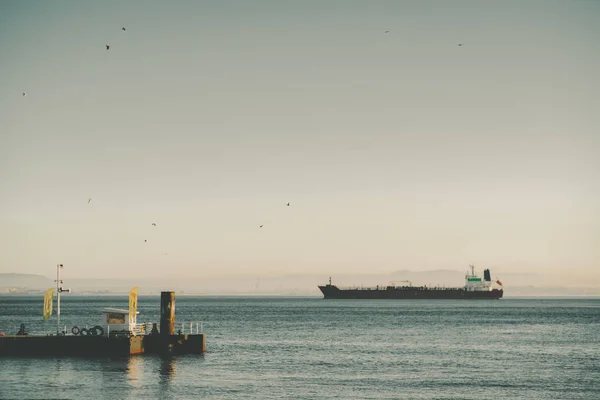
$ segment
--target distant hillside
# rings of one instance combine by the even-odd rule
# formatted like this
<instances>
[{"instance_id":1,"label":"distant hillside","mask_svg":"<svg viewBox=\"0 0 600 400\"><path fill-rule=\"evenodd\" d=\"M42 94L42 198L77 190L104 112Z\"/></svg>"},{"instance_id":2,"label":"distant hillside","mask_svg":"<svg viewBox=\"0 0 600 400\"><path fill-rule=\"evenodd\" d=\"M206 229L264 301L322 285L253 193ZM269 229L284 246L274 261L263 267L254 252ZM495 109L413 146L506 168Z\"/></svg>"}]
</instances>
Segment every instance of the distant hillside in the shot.
<instances>
[{"instance_id":1,"label":"distant hillside","mask_svg":"<svg viewBox=\"0 0 600 400\"><path fill-rule=\"evenodd\" d=\"M180 293L212 295L281 295L322 296L317 286L328 283L329 274L277 274L262 275L238 274L236 275L214 275L207 277L178 277L126 279L86 279L65 277L64 287L72 289L72 294L127 294L132 287L139 286L140 294L157 294L164 290L172 290ZM355 274L332 274L332 283L341 287L352 286L385 286L391 284L402 285L410 281L414 286L437 285L449 287L459 287L464 285L464 275L466 271L440 270L421 271L399 270L391 273ZM556 283L547 277L534 274L507 273L498 273L498 277L503 282L506 296L549 295L600 295L600 284L591 281L587 282L576 281ZM56 285L52 279L40 275L11 273L0 275L0 293L15 293L14 289L24 289L16 292L21 293L41 292ZM496 273L492 269L492 279L496 279Z\"/></svg>"},{"instance_id":2,"label":"distant hillside","mask_svg":"<svg viewBox=\"0 0 600 400\"><path fill-rule=\"evenodd\" d=\"M12 273L0 273L0 288L5 287L25 288L34 289L47 289L56 285L54 281L51 279L41 275L30 274Z\"/></svg>"}]
</instances>

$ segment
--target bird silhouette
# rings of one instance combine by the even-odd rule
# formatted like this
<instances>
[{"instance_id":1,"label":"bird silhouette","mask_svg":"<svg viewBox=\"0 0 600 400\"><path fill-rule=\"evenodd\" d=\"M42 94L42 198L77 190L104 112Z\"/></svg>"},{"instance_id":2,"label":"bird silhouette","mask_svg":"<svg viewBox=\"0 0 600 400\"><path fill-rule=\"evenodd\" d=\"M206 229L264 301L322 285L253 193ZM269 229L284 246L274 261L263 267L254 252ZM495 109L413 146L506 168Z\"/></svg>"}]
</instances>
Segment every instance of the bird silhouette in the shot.
<instances>
[{"instance_id":1,"label":"bird silhouette","mask_svg":"<svg viewBox=\"0 0 600 400\"><path fill-rule=\"evenodd\" d=\"M123 29L121 30L126 31L126 28L124 27L121 28Z\"/></svg>"},{"instance_id":2,"label":"bird silhouette","mask_svg":"<svg viewBox=\"0 0 600 400\"><path fill-rule=\"evenodd\" d=\"M152 226L157 226L156 223L152 223Z\"/></svg>"},{"instance_id":3,"label":"bird silhouette","mask_svg":"<svg viewBox=\"0 0 600 400\"><path fill-rule=\"evenodd\" d=\"M147 242L147 240L143 240L146 242Z\"/></svg>"},{"instance_id":4,"label":"bird silhouette","mask_svg":"<svg viewBox=\"0 0 600 400\"><path fill-rule=\"evenodd\" d=\"M106 49L107 51L111 48L110 47L109 45L106 45Z\"/></svg>"},{"instance_id":5,"label":"bird silhouette","mask_svg":"<svg viewBox=\"0 0 600 400\"><path fill-rule=\"evenodd\" d=\"M88 200L88 204L91 202L92 198L89 198Z\"/></svg>"},{"instance_id":6,"label":"bird silhouette","mask_svg":"<svg viewBox=\"0 0 600 400\"><path fill-rule=\"evenodd\" d=\"M459 47L464 45L461 43L458 44Z\"/></svg>"},{"instance_id":7,"label":"bird silhouette","mask_svg":"<svg viewBox=\"0 0 600 400\"><path fill-rule=\"evenodd\" d=\"M385 32L386 34L389 33L389 30L386 30Z\"/></svg>"},{"instance_id":8,"label":"bird silhouette","mask_svg":"<svg viewBox=\"0 0 600 400\"><path fill-rule=\"evenodd\" d=\"M22 96L26 96L26 93L24 92L23 91Z\"/></svg>"},{"instance_id":9,"label":"bird silhouette","mask_svg":"<svg viewBox=\"0 0 600 400\"><path fill-rule=\"evenodd\" d=\"M287 206L290 206L290 202L289 203L288 201Z\"/></svg>"},{"instance_id":10,"label":"bird silhouette","mask_svg":"<svg viewBox=\"0 0 600 400\"><path fill-rule=\"evenodd\" d=\"M264 225L260 225L260 228L264 227L262 226Z\"/></svg>"}]
</instances>

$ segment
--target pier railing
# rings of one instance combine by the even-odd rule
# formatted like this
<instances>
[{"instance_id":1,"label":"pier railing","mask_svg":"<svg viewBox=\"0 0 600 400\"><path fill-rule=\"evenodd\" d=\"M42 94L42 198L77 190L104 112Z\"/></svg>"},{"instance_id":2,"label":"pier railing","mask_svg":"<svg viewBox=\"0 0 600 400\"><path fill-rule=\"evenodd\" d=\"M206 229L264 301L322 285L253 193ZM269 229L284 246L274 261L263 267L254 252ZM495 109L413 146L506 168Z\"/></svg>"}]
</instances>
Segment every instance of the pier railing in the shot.
<instances>
[{"instance_id":1,"label":"pier railing","mask_svg":"<svg viewBox=\"0 0 600 400\"><path fill-rule=\"evenodd\" d=\"M101 326L90 326L86 325L81 327L82 328L68 333L66 325L58 335L65 335L69 334L78 335L84 335L83 331L87 335L126 336L130 334L138 336L142 336L151 334L154 323L148 322L136 324L131 330L123 329L123 325L105 325L104 328ZM177 323L175 327L176 331L176 334L203 334L203 321L193 321L191 322L187 322ZM95 328L102 329L99 331ZM105 327L107 331L103 331Z\"/></svg>"},{"instance_id":2,"label":"pier railing","mask_svg":"<svg viewBox=\"0 0 600 400\"><path fill-rule=\"evenodd\" d=\"M187 323L183 322L181 324L181 334L198 334L203 333L203 324L202 320L197 322L191 322ZM187 328L187 333L186 331Z\"/></svg>"},{"instance_id":3,"label":"pier railing","mask_svg":"<svg viewBox=\"0 0 600 400\"><path fill-rule=\"evenodd\" d=\"M203 333L203 322L201 321L191 322L183 322L175 326L177 334L199 334ZM150 322L145 322L134 325L136 326L130 331L135 335L140 336L147 335L151 333L154 324ZM110 336L110 324L108 327L109 332L108 333Z\"/></svg>"}]
</instances>

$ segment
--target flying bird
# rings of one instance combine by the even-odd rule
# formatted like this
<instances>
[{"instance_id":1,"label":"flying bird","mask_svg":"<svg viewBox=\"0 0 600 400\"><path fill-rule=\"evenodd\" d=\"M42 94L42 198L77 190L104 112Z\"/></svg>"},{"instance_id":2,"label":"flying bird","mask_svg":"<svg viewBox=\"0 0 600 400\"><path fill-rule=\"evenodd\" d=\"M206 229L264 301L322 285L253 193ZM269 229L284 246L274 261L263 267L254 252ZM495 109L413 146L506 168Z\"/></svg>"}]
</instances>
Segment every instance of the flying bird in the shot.
<instances>
[{"instance_id":1,"label":"flying bird","mask_svg":"<svg viewBox=\"0 0 600 400\"><path fill-rule=\"evenodd\" d=\"M24 92L23 91L22 96L26 96L26 93Z\"/></svg>"},{"instance_id":2,"label":"flying bird","mask_svg":"<svg viewBox=\"0 0 600 400\"><path fill-rule=\"evenodd\" d=\"M124 27L121 28L123 29L121 30L126 31L126 28Z\"/></svg>"},{"instance_id":3,"label":"flying bird","mask_svg":"<svg viewBox=\"0 0 600 400\"><path fill-rule=\"evenodd\" d=\"M152 223L152 226L156 226L156 223Z\"/></svg>"},{"instance_id":4,"label":"flying bird","mask_svg":"<svg viewBox=\"0 0 600 400\"><path fill-rule=\"evenodd\" d=\"M287 206L290 206L290 202L289 203L288 201Z\"/></svg>"},{"instance_id":5,"label":"flying bird","mask_svg":"<svg viewBox=\"0 0 600 400\"><path fill-rule=\"evenodd\" d=\"M389 33L389 30L386 30L385 32L386 34Z\"/></svg>"},{"instance_id":6,"label":"flying bird","mask_svg":"<svg viewBox=\"0 0 600 400\"><path fill-rule=\"evenodd\" d=\"M147 240L144 241L147 242Z\"/></svg>"},{"instance_id":7,"label":"flying bird","mask_svg":"<svg viewBox=\"0 0 600 400\"><path fill-rule=\"evenodd\" d=\"M460 43L458 45L459 47L463 45L464 44Z\"/></svg>"},{"instance_id":8,"label":"flying bird","mask_svg":"<svg viewBox=\"0 0 600 400\"><path fill-rule=\"evenodd\" d=\"M106 49L107 51L111 48L110 47L109 45L106 45Z\"/></svg>"},{"instance_id":9,"label":"flying bird","mask_svg":"<svg viewBox=\"0 0 600 400\"><path fill-rule=\"evenodd\" d=\"M264 225L260 225L260 228L264 227L262 226Z\"/></svg>"},{"instance_id":10,"label":"flying bird","mask_svg":"<svg viewBox=\"0 0 600 400\"><path fill-rule=\"evenodd\" d=\"M91 202L92 198L88 198L88 204Z\"/></svg>"}]
</instances>

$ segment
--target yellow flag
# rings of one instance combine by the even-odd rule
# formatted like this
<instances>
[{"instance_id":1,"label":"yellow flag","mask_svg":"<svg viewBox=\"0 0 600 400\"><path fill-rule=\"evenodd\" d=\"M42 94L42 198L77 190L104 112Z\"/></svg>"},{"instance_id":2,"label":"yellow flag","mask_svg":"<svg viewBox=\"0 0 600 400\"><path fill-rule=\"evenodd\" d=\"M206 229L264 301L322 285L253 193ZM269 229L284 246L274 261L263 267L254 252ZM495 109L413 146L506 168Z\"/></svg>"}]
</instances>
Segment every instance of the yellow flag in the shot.
<instances>
[{"instance_id":1,"label":"yellow flag","mask_svg":"<svg viewBox=\"0 0 600 400\"><path fill-rule=\"evenodd\" d=\"M54 288L49 288L45 293L44 298L43 319L47 321L52 314L53 308L53 294Z\"/></svg>"},{"instance_id":2,"label":"yellow flag","mask_svg":"<svg viewBox=\"0 0 600 400\"><path fill-rule=\"evenodd\" d=\"M132 288L129 295L129 323L131 324L135 319L136 314L137 310L138 290L138 287L137 286L133 288Z\"/></svg>"}]
</instances>

